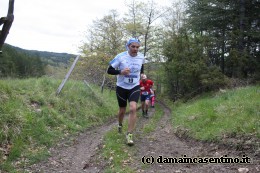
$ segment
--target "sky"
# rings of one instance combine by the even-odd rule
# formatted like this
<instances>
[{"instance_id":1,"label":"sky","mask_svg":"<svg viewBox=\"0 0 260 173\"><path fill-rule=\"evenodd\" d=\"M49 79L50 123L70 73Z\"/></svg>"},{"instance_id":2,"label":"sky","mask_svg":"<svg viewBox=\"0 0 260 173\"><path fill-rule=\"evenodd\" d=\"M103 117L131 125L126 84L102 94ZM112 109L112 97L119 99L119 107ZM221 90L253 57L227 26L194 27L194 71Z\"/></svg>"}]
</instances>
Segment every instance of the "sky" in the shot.
<instances>
[{"instance_id":1,"label":"sky","mask_svg":"<svg viewBox=\"0 0 260 173\"><path fill-rule=\"evenodd\" d=\"M66 53L79 54L79 50L78 47L86 40L84 40L88 27L92 24L94 20L101 19L103 16L108 14L110 10L115 9L122 15L126 9L125 0L15 0L14 5L14 20L8 35L5 41L5 43L25 49L32 50L47 51L61 53ZM7 16L9 0L0 0L0 17L5 17ZM168 5L170 0L154 0L163 4ZM0 29L3 28L1 24Z\"/></svg>"}]
</instances>

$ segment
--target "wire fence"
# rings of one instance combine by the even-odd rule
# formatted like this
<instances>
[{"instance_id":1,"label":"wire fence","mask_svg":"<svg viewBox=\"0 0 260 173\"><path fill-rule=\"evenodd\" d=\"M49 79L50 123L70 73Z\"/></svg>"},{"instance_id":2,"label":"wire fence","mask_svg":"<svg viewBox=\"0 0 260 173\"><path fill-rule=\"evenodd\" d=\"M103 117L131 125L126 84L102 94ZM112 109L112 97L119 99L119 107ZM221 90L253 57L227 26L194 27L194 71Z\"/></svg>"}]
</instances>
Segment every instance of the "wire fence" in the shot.
<instances>
[{"instance_id":1,"label":"wire fence","mask_svg":"<svg viewBox=\"0 0 260 173\"><path fill-rule=\"evenodd\" d=\"M79 54L74 60L72 64L61 83L58 88L55 95L59 95L66 83L69 78L72 80L79 80L84 81L84 82L90 89L90 84L94 84L96 86L100 86L100 90L102 94L104 89L105 88L109 89L113 91L116 87L116 76L109 75L107 74L108 64L107 66L103 65L97 65L90 60L86 60L86 57L81 57Z\"/></svg>"}]
</instances>

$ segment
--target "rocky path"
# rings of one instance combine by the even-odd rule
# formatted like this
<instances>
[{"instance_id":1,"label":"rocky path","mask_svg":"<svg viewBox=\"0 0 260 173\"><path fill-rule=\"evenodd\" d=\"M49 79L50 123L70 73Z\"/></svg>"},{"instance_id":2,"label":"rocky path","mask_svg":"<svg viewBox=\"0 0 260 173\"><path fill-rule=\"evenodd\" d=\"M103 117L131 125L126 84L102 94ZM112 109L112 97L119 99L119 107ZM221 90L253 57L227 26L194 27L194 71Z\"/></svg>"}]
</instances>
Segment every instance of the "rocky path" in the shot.
<instances>
[{"instance_id":1,"label":"rocky path","mask_svg":"<svg viewBox=\"0 0 260 173\"><path fill-rule=\"evenodd\" d=\"M163 110L164 114L156 126L156 130L148 134L143 134L143 126L151 120L139 117L136 129L136 137L137 139L134 146L134 162L129 164L136 172L155 173L159 172L166 173L248 173L253 173L260 172L259 158L249 153L245 153L241 151L229 150L214 144L207 144L190 140L181 139L176 136L172 128L170 117L170 110L165 105L157 103ZM61 145L57 148L51 150L52 156L47 161L36 164L27 169L28 172L65 173L69 172L74 173L88 172L93 173L102 172L106 164L104 160L97 164L95 164L95 159L102 156L98 156L98 152L102 143L103 135L117 125L116 117L115 119L101 126L94 128L79 135L74 141L72 145L67 146ZM210 158L237 158L246 160L248 157L252 163L250 164L244 164L212 163L174 163L173 160L176 159L181 162L185 162L184 158L191 158L197 160L203 159L205 161L209 161ZM152 117L154 113L155 109L151 109L149 116Z\"/></svg>"}]
</instances>

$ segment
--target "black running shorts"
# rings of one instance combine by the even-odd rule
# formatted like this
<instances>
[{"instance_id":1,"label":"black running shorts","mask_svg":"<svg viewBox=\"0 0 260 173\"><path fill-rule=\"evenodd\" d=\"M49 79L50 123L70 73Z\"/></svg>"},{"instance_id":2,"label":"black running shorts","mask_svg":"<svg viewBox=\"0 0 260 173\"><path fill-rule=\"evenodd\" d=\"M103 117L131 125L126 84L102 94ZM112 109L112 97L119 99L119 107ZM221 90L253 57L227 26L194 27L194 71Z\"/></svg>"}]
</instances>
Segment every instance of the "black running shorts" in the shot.
<instances>
[{"instance_id":1,"label":"black running shorts","mask_svg":"<svg viewBox=\"0 0 260 173\"><path fill-rule=\"evenodd\" d=\"M119 107L126 107L127 105L127 99L128 101L128 102L135 101L137 104L139 99L140 93L140 87L139 85L131 89L125 89L118 86L116 88L116 93Z\"/></svg>"}]
</instances>

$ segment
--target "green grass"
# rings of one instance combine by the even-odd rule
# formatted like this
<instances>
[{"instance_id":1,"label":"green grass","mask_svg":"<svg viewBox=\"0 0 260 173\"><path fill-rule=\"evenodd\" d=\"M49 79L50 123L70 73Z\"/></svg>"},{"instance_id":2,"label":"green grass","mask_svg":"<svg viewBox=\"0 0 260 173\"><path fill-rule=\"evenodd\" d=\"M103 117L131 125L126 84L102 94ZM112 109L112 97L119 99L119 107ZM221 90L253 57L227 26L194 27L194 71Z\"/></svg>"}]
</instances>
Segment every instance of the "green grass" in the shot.
<instances>
[{"instance_id":1,"label":"green grass","mask_svg":"<svg viewBox=\"0 0 260 173\"><path fill-rule=\"evenodd\" d=\"M150 119L149 123L145 124L143 128L144 135L150 133L156 129L157 128L157 124L160 120L162 116L164 113L161 107L157 105L156 106L156 110L153 115Z\"/></svg>"},{"instance_id":2,"label":"green grass","mask_svg":"<svg viewBox=\"0 0 260 173\"><path fill-rule=\"evenodd\" d=\"M105 171L107 173L117 172L120 173L122 172L133 173L135 172L134 168L133 168L129 166L135 160L134 155L136 155L136 150L135 146L130 147L126 145L126 142L125 133L120 134L117 132L117 128L115 126L115 128L107 133L104 138L104 147L101 152L104 158L109 161L109 164ZM156 105L156 110L153 115L145 125L142 130L143 131L142 135L144 135L150 133L155 130L160 119L163 114L163 110L160 106ZM126 132L127 130L127 125L128 121L124 121L123 127L123 131Z\"/></svg>"},{"instance_id":3,"label":"green grass","mask_svg":"<svg viewBox=\"0 0 260 173\"><path fill-rule=\"evenodd\" d=\"M172 106L173 125L176 127L181 127L189 130L189 135L197 139L202 140L212 141L221 140L225 136L234 136L238 135L247 136L252 135L258 138L260 137L260 113L260 90L259 86L249 86L247 87L234 89L232 90L226 90L226 92L220 92L213 96L208 95L187 103L183 104L179 104L176 106Z\"/></svg>"},{"instance_id":4,"label":"green grass","mask_svg":"<svg viewBox=\"0 0 260 173\"><path fill-rule=\"evenodd\" d=\"M114 91L105 91L102 95L99 87L93 86L90 88L85 85L84 82L78 81L68 80L59 96L56 96L56 91L62 81L47 78L15 79L10 79L0 80L0 155L0 169L9 172L13 172L24 165L31 164L48 157L47 149L54 144L65 137L84 130L85 129L102 123L115 115L118 108Z\"/></svg>"},{"instance_id":5,"label":"green grass","mask_svg":"<svg viewBox=\"0 0 260 173\"><path fill-rule=\"evenodd\" d=\"M134 173L134 171L129 165L129 163L132 163L134 158L133 157L133 153L134 155L136 149L134 147L130 147L126 145L125 133L120 134L117 132L117 128L114 128L114 129L110 131L105 135L104 140L104 147L101 152L106 162L107 160L109 165L106 168L104 172L108 173L112 173L116 172L121 173L127 172L128 173ZM124 123L124 129L122 130L126 131L126 123Z\"/></svg>"}]
</instances>

